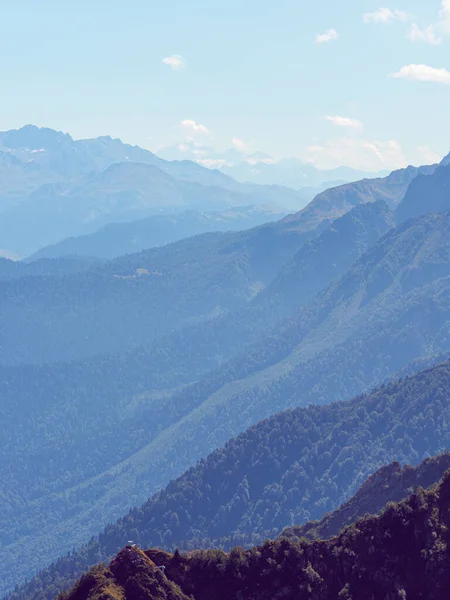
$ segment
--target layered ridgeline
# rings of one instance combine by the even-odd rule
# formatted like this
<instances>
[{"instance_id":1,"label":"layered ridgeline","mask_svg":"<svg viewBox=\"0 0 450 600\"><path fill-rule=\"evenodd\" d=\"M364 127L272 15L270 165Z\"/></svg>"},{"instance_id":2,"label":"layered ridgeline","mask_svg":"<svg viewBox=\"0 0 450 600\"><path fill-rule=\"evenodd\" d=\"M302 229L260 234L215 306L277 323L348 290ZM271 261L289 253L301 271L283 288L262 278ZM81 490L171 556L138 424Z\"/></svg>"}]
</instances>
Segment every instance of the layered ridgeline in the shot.
<instances>
[{"instance_id":1,"label":"layered ridgeline","mask_svg":"<svg viewBox=\"0 0 450 600\"><path fill-rule=\"evenodd\" d=\"M71 584L91 565L110 558L131 539L145 547L160 546L166 549L210 547L230 548L235 545L257 543L268 537L276 537L284 527L319 518L349 498L371 473L394 460L417 464L427 455L434 455L449 447L450 364L444 364L388 385L348 402L291 410L273 417L254 426L200 462L139 508L133 510L76 553L63 557L13 594L11 600L52 598L54 594ZM401 498L408 489L438 479L448 466L448 454L435 460L426 462L418 469L400 471L394 466L390 475L378 474L363 487L349 506L339 521L345 525L368 510L377 510L386 500ZM35 549L24 549L16 557L16 565L35 560ZM393 490L386 490L385 483L393 483ZM368 488L373 496L368 498ZM8 557L4 551L2 560Z\"/></svg>"},{"instance_id":2,"label":"layered ridgeline","mask_svg":"<svg viewBox=\"0 0 450 600\"><path fill-rule=\"evenodd\" d=\"M3 332L23 323L8 339L10 353L19 348L38 356L56 344L60 359L72 352L96 351L102 338L102 324L115 343L127 345L127 325L134 335L152 337L168 327L185 326L148 346L117 357L92 359L74 363L2 369L0 381L3 436L2 456L5 508L0 524L3 547L1 554L5 588L94 534L106 521L118 518L131 505L137 505L201 458L258 420L285 408L348 398L384 380L400 369L412 369L448 351L446 286L448 263L448 214L429 215L391 231L372 247L368 247L389 227L389 214L382 202L359 205L328 231L316 201L298 216L248 232L200 237L165 248L115 261L86 273L63 278L22 278L2 286L7 290L20 290L14 302L4 301ZM157 256L165 256L167 270L174 274L158 287L156 275L146 282L147 272L154 274ZM33 334L32 308L37 301L46 319L38 337ZM82 281L87 298L85 305L67 294L71 284ZM274 283L272 290L248 302L262 276ZM303 252L286 277L278 278L279 268L297 252ZM275 321L287 305L287 314L304 303L304 309L279 326ZM218 304L235 312L207 320ZM310 304L315 291L336 275L337 279ZM335 266L330 270L328 247L332 250ZM222 279L231 272L237 276L226 281L222 290ZM57 280L58 295L47 292ZM185 325L195 309L195 325ZM148 265L142 265L142 256L153 257ZM348 235L355 244L338 243ZM316 269L301 269L306 260ZM86 339L89 324L95 335ZM107 311L111 301L119 310ZM10 567L21 563L23 572ZM203 288L210 294L204 302ZM170 291L173 302L165 301ZM216 244L212 253L209 239Z\"/></svg>"},{"instance_id":3,"label":"layered ridgeline","mask_svg":"<svg viewBox=\"0 0 450 600\"><path fill-rule=\"evenodd\" d=\"M396 172L385 179L357 183L355 189L344 186L320 195L302 211L279 222L242 232L204 236L115 260L91 272L71 277L25 280L5 285L0 295L2 309L0 325L3 335L1 362L8 364L68 360L103 353L116 353L149 341L193 320L197 323L226 311L237 309L275 278L281 269L307 241L319 235L327 225L362 203L379 198L386 198L393 208L400 202L409 184L419 172L428 171L411 168ZM325 252L343 254L356 260L369 243L376 241L376 230L381 236L386 229L376 223L376 213L372 226L370 213L350 217L362 222L361 243L350 233L348 241L343 248L342 236L331 230L327 240L320 241ZM310 272L317 277L310 290L303 286L290 286L290 290L305 289L301 296L310 298L333 278L339 276L350 263L348 259L340 265L338 256L324 268ZM295 274L306 267L301 253L280 277L288 281L292 275L303 284L303 273ZM297 308L295 291L289 303L291 308ZM367 235L365 230L372 229L375 233ZM278 290L272 288L272 298Z\"/></svg>"},{"instance_id":4,"label":"layered ridgeline","mask_svg":"<svg viewBox=\"0 0 450 600\"><path fill-rule=\"evenodd\" d=\"M272 598L322 600L365 598L380 600L399 598L442 600L448 597L448 587L450 583L450 535L449 530L450 474L448 471L441 482L427 490L420 489L402 502L389 504L379 516L368 516L329 541L306 541L292 542L286 539L266 543L246 551L236 547L230 554L212 550L181 555L177 553L173 555L153 550L147 552L128 546L120 552L108 567L97 567L83 577L68 596L69 600L96 600L104 597L127 600L143 599L206 600L211 598L229 600L244 598L251 600L268 600ZM164 575L157 567L165 567Z\"/></svg>"},{"instance_id":5,"label":"layered ridgeline","mask_svg":"<svg viewBox=\"0 0 450 600\"><path fill-rule=\"evenodd\" d=\"M148 151L107 137L75 141L69 135L47 129L28 126L21 129L0 133L0 210L2 218L0 224L0 248L23 255L36 251L42 246L59 241L67 236L91 233L110 222L128 221L162 213L172 214L188 210L198 210L208 212L239 206L276 206L278 210L291 211L300 209L314 196L313 192L304 193L278 186L261 186L239 183L217 170L211 170L191 161L165 161Z\"/></svg>"},{"instance_id":6,"label":"layered ridgeline","mask_svg":"<svg viewBox=\"0 0 450 600\"><path fill-rule=\"evenodd\" d=\"M330 218L313 203L298 216L242 232L205 234L164 247L118 258L79 274L44 273L45 277L6 281L0 293L0 328L3 333L3 346L0 350L0 361L4 364L50 362L103 354L115 354L149 342L184 325L193 324L188 334L200 335L198 328L203 320L215 329L240 330L239 335L228 336L232 344L243 336L242 326L259 326L263 333L275 317L288 314L309 300L328 283L340 275L391 227L391 217L385 205L379 202L359 205L329 226ZM38 271L34 261L22 268L11 262L10 273ZM229 314L246 305L253 299L244 315L228 318ZM227 351L222 345L215 353L226 357ZM275 279L264 295L257 294ZM198 342L196 347L189 349L195 354L201 348ZM260 318L261 309L264 313L264 324ZM205 357L211 354L205 348ZM317 238L313 244L306 243Z\"/></svg>"},{"instance_id":7,"label":"layered ridgeline","mask_svg":"<svg viewBox=\"0 0 450 600\"><path fill-rule=\"evenodd\" d=\"M130 505L136 505L209 452L260 419L290 407L345 399L376 384L400 369L449 351L447 328L449 304L446 299L449 263L449 214L427 215L389 232L373 246L340 278L297 314L244 352L205 375L202 369L216 366L222 349L233 334L232 326L216 337L214 326L210 330L210 345L195 344L197 327L159 341L152 347L115 359L99 359L83 363L3 370L0 383L5 441L1 464L17 465L17 469L4 468L3 477L7 510L1 523L4 546L1 556L5 570L33 546L33 557L23 562L24 576L93 534L103 519L115 519ZM172 389L189 383L192 372L204 378L183 389ZM245 338L245 328L238 327L233 339ZM267 311L260 320L267 325Z\"/></svg>"},{"instance_id":8,"label":"layered ridgeline","mask_svg":"<svg viewBox=\"0 0 450 600\"><path fill-rule=\"evenodd\" d=\"M317 235L321 226L319 218L310 224L306 215L293 223L278 222L243 232L206 234L178 242L171 245L117 258L86 272L49 277L15 279L4 283L0 292L0 329L2 333L0 360L3 364L41 363L80 358L106 353L115 354L143 344L189 323L196 324L241 307L270 282L280 269L306 241Z\"/></svg>"},{"instance_id":9,"label":"layered ridgeline","mask_svg":"<svg viewBox=\"0 0 450 600\"><path fill-rule=\"evenodd\" d=\"M403 500L420 487L427 488L438 482L443 475L450 467L450 452L427 459L415 467L408 465L402 467L398 461L383 467L369 477L352 498L337 509L325 515L321 520L309 522L302 526L289 527L283 530L280 537L299 540L303 538L314 539L327 539L336 535L346 527L351 525L366 515L379 513L386 504Z\"/></svg>"},{"instance_id":10,"label":"layered ridgeline","mask_svg":"<svg viewBox=\"0 0 450 600\"><path fill-rule=\"evenodd\" d=\"M68 238L56 244L42 248L28 260L34 260L42 258L56 258L68 256L95 257L106 259L111 259L120 255L129 254L167 244L203 233L214 231L237 231L251 228L272 221L280 219L284 215L279 208L249 207L239 207L219 212L202 212L191 211L170 215L159 215L127 223L110 223L94 233L88 235Z\"/></svg>"},{"instance_id":11,"label":"layered ridgeline","mask_svg":"<svg viewBox=\"0 0 450 600\"><path fill-rule=\"evenodd\" d=\"M131 223L117 223L111 224L90 235L67 239L38 251L32 258L50 257L58 257L70 255L93 256L108 258L157 246L206 231L217 230L232 230L249 228L261 222L267 222L276 218L275 210L251 207L247 209L234 209L218 213L206 214L193 212L167 216L157 216ZM430 174L434 172L435 167L424 167L418 168L411 167L394 172L385 178L369 179L350 184L335 187L317 195L313 203L303 213L316 217L318 222L325 218L333 220L341 216L356 205L379 201L386 202L391 209L396 207L404 195L410 182L419 174ZM299 214L287 219L292 222L299 221Z\"/></svg>"},{"instance_id":12,"label":"layered ridgeline","mask_svg":"<svg viewBox=\"0 0 450 600\"><path fill-rule=\"evenodd\" d=\"M180 435L173 427L182 426L183 418L195 419L203 410L198 406L195 390L183 399L176 390L217 365L222 358L257 334L265 331L274 312L269 305L259 302L241 311L230 321L217 318L211 336L207 336L208 326L192 326L144 348L119 357L92 359L86 362L6 369L2 369L0 383L6 446L2 450L5 502L8 508L1 530L6 559L11 561L15 552L34 546L36 560L43 560L41 566L60 553L62 548L69 549L97 531L100 523L116 518L132 503L138 504L209 451L226 441L227 431L216 431L216 422L204 448L185 458L186 451L171 453L171 458L153 469L152 453L170 452L171 441ZM326 229L310 247L307 243L302 257L320 272L327 273L328 253L341 239L343 251L336 255L331 277L345 270L349 264L389 227L389 214L384 204L373 203L358 207L334 223L331 237ZM317 280L314 270L308 269L293 284L292 296L297 292L298 303L304 303L324 281L323 276ZM30 264L10 263L15 270L30 269L46 262L39 261ZM203 437L203 426L194 435L194 441ZM234 423L230 435L244 429L246 424L236 429Z\"/></svg>"}]
</instances>

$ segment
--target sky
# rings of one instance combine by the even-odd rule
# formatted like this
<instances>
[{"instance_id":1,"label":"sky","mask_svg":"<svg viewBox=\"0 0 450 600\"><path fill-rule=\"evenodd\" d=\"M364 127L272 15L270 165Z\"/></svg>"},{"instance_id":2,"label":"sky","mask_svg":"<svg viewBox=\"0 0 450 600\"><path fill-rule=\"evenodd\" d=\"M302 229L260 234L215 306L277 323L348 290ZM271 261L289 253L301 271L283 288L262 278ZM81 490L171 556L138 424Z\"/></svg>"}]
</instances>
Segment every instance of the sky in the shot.
<instances>
[{"instance_id":1,"label":"sky","mask_svg":"<svg viewBox=\"0 0 450 600\"><path fill-rule=\"evenodd\" d=\"M276 158L297 157L324 169L344 165L373 171L436 161L450 151L450 0L406 0L380 5L377 0L324 0L315 3L302 0L130 0L120 2L113 0L3 0L0 27L0 75L3 89L0 98L0 130L17 128L30 123L69 132L75 139L108 135L155 151L170 146L223 149L235 147L248 154L260 151Z\"/></svg>"}]
</instances>

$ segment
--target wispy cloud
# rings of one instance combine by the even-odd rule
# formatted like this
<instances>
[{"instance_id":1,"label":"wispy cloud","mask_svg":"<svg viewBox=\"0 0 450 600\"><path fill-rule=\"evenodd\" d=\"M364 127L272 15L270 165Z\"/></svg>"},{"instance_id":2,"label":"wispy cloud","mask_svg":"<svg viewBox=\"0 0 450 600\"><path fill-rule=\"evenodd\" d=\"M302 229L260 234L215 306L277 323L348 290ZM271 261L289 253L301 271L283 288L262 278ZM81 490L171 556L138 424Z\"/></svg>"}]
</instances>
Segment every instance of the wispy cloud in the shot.
<instances>
[{"instance_id":1,"label":"wispy cloud","mask_svg":"<svg viewBox=\"0 0 450 600\"><path fill-rule=\"evenodd\" d=\"M392 74L391 77L398 79L405 79L426 82L432 82L444 84L450 84L450 72L444 68L436 68L422 64L411 64L402 67L398 72Z\"/></svg>"},{"instance_id":2,"label":"wispy cloud","mask_svg":"<svg viewBox=\"0 0 450 600\"><path fill-rule=\"evenodd\" d=\"M421 42L433 45L437 45L442 44L445 38L450 35L450 0L442 0L441 7L438 14L437 22L421 28L417 23L413 23L409 34L409 39L414 42Z\"/></svg>"},{"instance_id":3,"label":"wispy cloud","mask_svg":"<svg viewBox=\"0 0 450 600\"><path fill-rule=\"evenodd\" d=\"M318 35L317 35L315 39L315 43L318 45L326 44L335 41L339 39L339 35L337 31L335 29L331 29L326 32Z\"/></svg>"},{"instance_id":4,"label":"wispy cloud","mask_svg":"<svg viewBox=\"0 0 450 600\"><path fill-rule=\"evenodd\" d=\"M408 37L411 41L416 42L423 42L432 45L437 45L442 44L443 38L437 35L435 27L431 25L421 30L416 23L413 23Z\"/></svg>"},{"instance_id":5,"label":"wispy cloud","mask_svg":"<svg viewBox=\"0 0 450 600\"><path fill-rule=\"evenodd\" d=\"M356 129L360 130L363 126L361 122L355 119L345 117L338 115L333 116L329 115L322 117L336 126L340 127L344 127Z\"/></svg>"},{"instance_id":6,"label":"wispy cloud","mask_svg":"<svg viewBox=\"0 0 450 600\"><path fill-rule=\"evenodd\" d=\"M162 61L164 64L172 68L172 70L180 70L186 67L186 62L184 58L180 55L172 55L164 58Z\"/></svg>"},{"instance_id":7,"label":"wispy cloud","mask_svg":"<svg viewBox=\"0 0 450 600\"><path fill-rule=\"evenodd\" d=\"M416 146L416 150L421 160L429 164L434 164L439 163L442 157L427 146Z\"/></svg>"},{"instance_id":8,"label":"wispy cloud","mask_svg":"<svg viewBox=\"0 0 450 600\"><path fill-rule=\"evenodd\" d=\"M180 125L184 128L185 131L193 135L198 134L209 135L209 131L206 126L198 123L195 120L188 119L181 121Z\"/></svg>"},{"instance_id":9,"label":"wispy cloud","mask_svg":"<svg viewBox=\"0 0 450 600\"><path fill-rule=\"evenodd\" d=\"M363 170L376 172L382 169L394 169L402 167L406 165L407 161L404 155L403 150L399 142L395 140L390 140L385 142L368 140L356 138L341 138L336 140L330 140L320 145L311 146L307 150L306 159L314 164L317 168L326 169L344 165Z\"/></svg>"},{"instance_id":10,"label":"wispy cloud","mask_svg":"<svg viewBox=\"0 0 450 600\"><path fill-rule=\"evenodd\" d=\"M198 159L196 162L208 168L219 168L223 166L228 165L227 161L224 159L214 159L211 158L207 159Z\"/></svg>"},{"instance_id":11,"label":"wispy cloud","mask_svg":"<svg viewBox=\"0 0 450 600\"><path fill-rule=\"evenodd\" d=\"M237 149L241 150L245 149L247 145L246 144L242 139L235 137L233 137L232 141L232 145Z\"/></svg>"},{"instance_id":12,"label":"wispy cloud","mask_svg":"<svg viewBox=\"0 0 450 600\"><path fill-rule=\"evenodd\" d=\"M364 14L363 19L365 23L386 24L390 23L394 21L407 21L410 17L408 13L404 11L400 10L394 10L387 8L381 8L376 11Z\"/></svg>"}]
</instances>

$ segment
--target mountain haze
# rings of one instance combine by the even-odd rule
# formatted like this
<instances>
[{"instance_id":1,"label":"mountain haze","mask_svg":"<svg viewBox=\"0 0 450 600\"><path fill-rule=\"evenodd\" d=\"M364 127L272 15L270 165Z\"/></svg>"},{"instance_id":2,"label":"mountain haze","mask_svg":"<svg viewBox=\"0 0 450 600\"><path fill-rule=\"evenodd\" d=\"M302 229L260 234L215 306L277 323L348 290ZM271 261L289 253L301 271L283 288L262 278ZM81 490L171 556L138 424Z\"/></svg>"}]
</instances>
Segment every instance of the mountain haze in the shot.
<instances>
[{"instance_id":1,"label":"mountain haze","mask_svg":"<svg viewBox=\"0 0 450 600\"><path fill-rule=\"evenodd\" d=\"M284 215L277 209L272 210L254 207L238 207L227 211L217 212L207 212L203 213L192 211L171 215L161 215L127 223L110 223L94 233L88 235L68 238L56 244L42 248L28 260L35 260L41 258L54 258L64 256L92 256L111 259L120 255L129 254L164 245L205 232L222 231L230 231L248 229L280 218Z\"/></svg>"},{"instance_id":2,"label":"mountain haze","mask_svg":"<svg viewBox=\"0 0 450 600\"><path fill-rule=\"evenodd\" d=\"M18 130L0 132L0 172L3 176L0 192L2 218L0 225L0 246L23 255L35 252L42 246L58 242L65 237L90 233L112 221L128 221L159 214L192 210L213 211L254 204L258 206L270 205L285 211L300 209L310 200L310 196L281 186L260 186L243 184L216 170L211 170L191 161L165 161L147 150L105 137L89 140L73 140L69 134L30 125Z\"/></svg>"}]
</instances>

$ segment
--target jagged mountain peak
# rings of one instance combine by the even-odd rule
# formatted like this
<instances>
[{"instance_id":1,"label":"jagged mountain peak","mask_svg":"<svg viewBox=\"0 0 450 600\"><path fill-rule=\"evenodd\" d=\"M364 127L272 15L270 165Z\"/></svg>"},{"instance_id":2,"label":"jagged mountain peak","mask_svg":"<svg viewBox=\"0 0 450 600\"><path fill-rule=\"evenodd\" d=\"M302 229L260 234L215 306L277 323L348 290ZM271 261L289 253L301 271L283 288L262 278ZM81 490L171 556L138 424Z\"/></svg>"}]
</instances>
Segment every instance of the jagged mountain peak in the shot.
<instances>
[{"instance_id":1,"label":"jagged mountain peak","mask_svg":"<svg viewBox=\"0 0 450 600\"><path fill-rule=\"evenodd\" d=\"M45 149L56 149L60 148L61 144L72 144L73 140L69 134L44 127L39 127L29 124L19 129L0 132L0 142L4 147L13 151L24 150L39 151Z\"/></svg>"}]
</instances>

